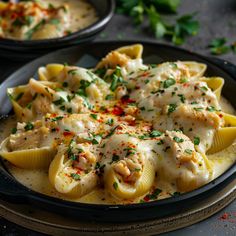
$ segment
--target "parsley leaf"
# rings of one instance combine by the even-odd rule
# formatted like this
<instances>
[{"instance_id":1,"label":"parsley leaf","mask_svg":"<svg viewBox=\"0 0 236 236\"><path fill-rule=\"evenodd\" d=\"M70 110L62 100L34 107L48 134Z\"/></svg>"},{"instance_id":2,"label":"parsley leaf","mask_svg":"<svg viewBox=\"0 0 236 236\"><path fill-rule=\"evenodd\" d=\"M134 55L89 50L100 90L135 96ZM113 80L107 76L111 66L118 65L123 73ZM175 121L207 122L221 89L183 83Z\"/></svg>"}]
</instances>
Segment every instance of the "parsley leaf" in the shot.
<instances>
[{"instance_id":1,"label":"parsley leaf","mask_svg":"<svg viewBox=\"0 0 236 236\"><path fill-rule=\"evenodd\" d=\"M227 41L226 38L215 38L217 39L213 39L209 45L210 50L211 54L215 55L219 55L224 54L228 52L229 52L230 48L230 46L226 45Z\"/></svg>"},{"instance_id":2,"label":"parsley leaf","mask_svg":"<svg viewBox=\"0 0 236 236\"><path fill-rule=\"evenodd\" d=\"M200 143L200 138L198 137L194 137L194 145L199 145Z\"/></svg>"},{"instance_id":3,"label":"parsley leaf","mask_svg":"<svg viewBox=\"0 0 236 236\"><path fill-rule=\"evenodd\" d=\"M81 179L80 175L76 173L72 173L71 176L75 181L76 179L76 181Z\"/></svg>"},{"instance_id":4,"label":"parsley leaf","mask_svg":"<svg viewBox=\"0 0 236 236\"><path fill-rule=\"evenodd\" d=\"M166 88L167 88L175 84L176 82L174 79L170 78L166 80L165 80L163 84L163 87Z\"/></svg>"},{"instance_id":5,"label":"parsley leaf","mask_svg":"<svg viewBox=\"0 0 236 236\"><path fill-rule=\"evenodd\" d=\"M151 31L153 32L156 38L160 38L167 37L171 39L173 43L178 45L183 44L187 36L196 35L199 29L199 25L198 21L194 19L195 14L185 15L177 19L175 24L172 25L168 22L164 21L163 17L162 17L161 13L176 13L177 9L180 4L180 0L128 0L130 1L124 0L117 0L117 12L121 14L125 14L131 16L135 24L141 24L145 22L146 17L147 17Z\"/></svg>"},{"instance_id":6,"label":"parsley leaf","mask_svg":"<svg viewBox=\"0 0 236 236\"><path fill-rule=\"evenodd\" d=\"M170 31L172 35L172 42L177 45L180 45L184 43L187 36L193 36L197 34L199 29L199 22L196 20L194 20L195 13L191 14L185 15L177 19L176 25L169 28Z\"/></svg>"},{"instance_id":7,"label":"parsley leaf","mask_svg":"<svg viewBox=\"0 0 236 236\"><path fill-rule=\"evenodd\" d=\"M25 126L24 128L25 130L26 131L34 129L34 125L32 123L28 122Z\"/></svg>"},{"instance_id":8,"label":"parsley leaf","mask_svg":"<svg viewBox=\"0 0 236 236\"><path fill-rule=\"evenodd\" d=\"M176 136L174 136L173 139L175 142L180 143L184 142L184 139L180 138Z\"/></svg>"}]
</instances>

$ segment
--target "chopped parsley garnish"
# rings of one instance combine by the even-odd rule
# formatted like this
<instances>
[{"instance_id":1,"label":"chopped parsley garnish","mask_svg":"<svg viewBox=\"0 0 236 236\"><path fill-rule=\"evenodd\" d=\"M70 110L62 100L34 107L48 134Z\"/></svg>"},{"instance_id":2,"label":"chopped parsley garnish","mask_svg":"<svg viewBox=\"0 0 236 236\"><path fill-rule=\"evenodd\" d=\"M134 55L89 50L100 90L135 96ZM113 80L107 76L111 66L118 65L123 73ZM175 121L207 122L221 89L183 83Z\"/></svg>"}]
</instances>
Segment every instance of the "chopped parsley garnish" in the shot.
<instances>
[{"instance_id":1,"label":"chopped parsley garnish","mask_svg":"<svg viewBox=\"0 0 236 236\"><path fill-rule=\"evenodd\" d=\"M161 145L165 143L163 142L165 141L161 140L157 142L157 145Z\"/></svg>"},{"instance_id":2,"label":"chopped parsley garnish","mask_svg":"<svg viewBox=\"0 0 236 236\"><path fill-rule=\"evenodd\" d=\"M111 78L111 82L110 89L111 91L115 91L118 86L124 83L125 83L125 82L122 77L121 70L122 69L118 66L116 66L116 68L114 72L112 73Z\"/></svg>"},{"instance_id":3,"label":"chopped parsley garnish","mask_svg":"<svg viewBox=\"0 0 236 236\"><path fill-rule=\"evenodd\" d=\"M32 123L28 122L25 126L24 128L26 131L34 129L34 125Z\"/></svg>"},{"instance_id":4,"label":"chopped parsley garnish","mask_svg":"<svg viewBox=\"0 0 236 236\"><path fill-rule=\"evenodd\" d=\"M110 163L111 164L114 162L116 162L120 160L120 157L118 155L114 154L113 153L112 160Z\"/></svg>"},{"instance_id":5,"label":"chopped parsley garnish","mask_svg":"<svg viewBox=\"0 0 236 236\"><path fill-rule=\"evenodd\" d=\"M176 110L177 106L176 104L169 104L168 111L168 115Z\"/></svg>"},{"instance_id":6,"label":"chopped parsley garnish","mask_svg":"<svg viewBox=\"0 0 236 236\"><path fill-rule=\"evenodd\" d=\"M80 82L80 86L79 88L76 92L76 94L80 96L87 97L86 88L90 86L92 82L87 81L85 80L81 80Z\"/></svg>"},{"instance_id":7,"label":"chopped parsley garnish","mask_svg":"<svg viewBox=\"0 0 236 236\"><path fill-rule=\"evenodd\" d=\"M67 95L67 99L69 103L73 98L73 96L71 96Z\"/></svg>"},{"instance_id":8,"label":"chopped parsley garnish","mask_svg":"<svg viewBox=\"0 0 236 236\"><path fill-rule=\"evenodd\" d=\"M116 182L113 183L113 187L116 191L118 188L118 183Z\"/></svg>"},{"instance_id":9,"label":"chopped parsley garnish","mask_svg":"<svg viewBox=\"0 0 236 236\"><path fill-rule=\"evenodd\" d=\"M138 136L139 139L143 140L150 137L149 134L146 134Z\"/></svg>"},{"instance_id":10,"label":"chopped parsley garnish","mask_svg":"<svg viewBox=\"0 0 236 236\"><path fill-rule=\"evenodd\" d=\"M93 72L96 74L100 77L103 78L106 73L107 69L105 68L100 68L98 69L97 69Z\"/></svg>"},{"instance_id":11,"label":"chopped parsley garnish","mask_svg":"<svg viewBox=\"0 0 236 236\"><path fill-rule=\"evenodd\" d=\"M173 139L175 142L180 143L184 142L184 139L180 138L176 136L174 136Z\"/></svg>"},{"instance_id":12,"label":"chopped parsley garnish","mask_svg":"<svg viewBox=\"0 0 236 236\"><path fill-rule=\"evenodd\" d=\"M181 77L180 82L181 83L185 83L189 80L185 77Z\"/></svg>"},{"instance_id":13,"label":"chopped parsley garnish","mask_svg":"<svg viewBox=\"0 0 236 236\"><path fill-rule=\"evenodd\" d=\"M17 128L15 127L11 129L11 134L16 134L17 130Z\"/></svg>"},{"instance_id":14,"label":"chopped parsley garnish","mask_svg":"<svg viewBox=\"0 0 236 236\"><path fill-rule=\"evenodd\" d=\"M208 108L207 106L207 111L212 112L217 111L217 109L213 106L209 106Z\"/></svg>"},{"instance_id":15,"label":"chopped parsley garnish","mask_svg":"<svg viewBox=\"0 0 236 236\"><path fill-rule=\"evenodd\" d=\"M184 103L185 103L186 98L185 97L183 94L178 94L178 96L183 104Z\"/></svg>"},{"instance_id":16,"label":"chopped parsley garnish","mask_svg":"<svg viewBox=\"0 0 236 236\"><path fill-rule=\"evenodd\" d=\"M127 151L126 156L126 157L131 155L135 155L137 151L136 150L135 148L128 147L123 150L126 151Z\"/></svg>"},{"instance_id":17,"label":"chopped parsley garnish","mask_svg":"<svg viewBox=\"0 0 236 236\"><path fill-rule=\"evenodd\" d=\"M61 97L57 100L53 101L53 104L58 105L56 106L61 105L65 102L64 98Z\"/></svg>"},{"instance_id":18,"label":"chopped parsley garnish","mask_svg":"<svg viewBox=\"0 0 236 236\"><path fill-rule=\"evenodd\" d=\"M17 101L21 99L24 94L22 91L21 93L20 93L16 96L14 100Z\"/></svg>"},{"instance_id":19,"label":"chopped parsley garnish","mask_svg":"<svg viewBox=\"0 0 236 236\"><path fill-rule=\"evenodd\" d=\"M93 110L93 105L89 102L87 98L83 96L80 97L83 97L84 101L84 103L83 103L85 107L86 107L91 110L92 108Z\"/></svg>"},{"instance_id":20,"label":"chopped parsley garnish","mask_svg":"<svg viewBox=\"0 0 236 236\"><path fill-rule=\"evenodd\" d=\"M164 89L165 88L169 88L169 87L174 85L176 82L174 79L170 78L166 80L165 80L163 84Z\"/></svg>"},{"instance_id":21,"label":"chopped parsley garnish","mask_svg":"<svg viewBox=\"0 0 236 236\"><path fill-rule=\"evenodd\" d=\"M51 121L56 121L60 120L64 118L63 116L58 116L53 118L52 117Z\"/></svg>"},{"instance_id":22,"label":"chopped parsley garnish","mask_svg":"<svg viewBox=\"0 0 236 236\"><path fill-rule=\"evenodd\" d=\"M106 123L107 124L109 125L113 125L114 121L114 119L113 118L109 118Z\"/></svg>"},{"instance_id":23,"label":"chopped parsley garnish","mask_svg":"<svg viewBox=\"0 0 236 236\"><path fill-rule=\"evenodd\" d=\"M162 135L163 133L157 130L153 130L152 132L151 130L150 137L158 137Z\"/></svg>"},{"instance_id":24,"label":"chopped parsley garnish","mask_svg":"<svg viewBox=\"0 0 236 236\"><path fill-rule=\"evenodd\" d=\"M205 86L201 86L201 88L200 86L201 90L206 91L208 91L208 88Z\"/></svg>"},{"instance_id":25,"label":"chopped parsley garnish","mask_svg":"<svg viewBox=\"0 0 236 236\"><path fill-rule=\"evenodd\" d=\"M77 73L77 69L73 69L71 70L70 70L66 73L73 75L75 75Z\"/></svg>"},{"instance_id":26,"label":"chopped parsley garnish","mask_svg":"<svg viewBox=\"0 0 236 236\"><path fill-rule=\"evenodd\" d=\"M72 173L71 176L75 181L76 179L76 181L81 179L80 175L76 173Z\"/></svg>"},{"instance_id":27,"label":"chopped parsley garnish","mask_svg":"<svg viewBox=\"0 0 236 236\"><path fill-rule=\"evenodd\" d=\"M25 34L27 38L27 39L31 39L33 34L35 33L33 32L35 32L44 24L45 24L46 21L44 19L42 20L32 28L25 33Z\"/></svg>"},{"instance_id":28,"label":"chopped parsley garnish","mask_svg":"<svg viewBox=\"0 0 236 236\"><path fill-rule=\"evenodd\" d=\"M200 138L198 137L194 137L194 145L199 145L200 143Z\"/></svg>"},{"instance_id":29,"label":"chopped parsley garnish","mask_svg":"<svg viewBox=\"0 0 236 236\"><path fill-rule=\"evenodd\" d=\"M196 111L200 111L204 109L201 107L194 107L193 109Z\"/></svg>"},{"instance_id":30,"label":"chopped parsley garnish","mask_svg":"<svg viewBox=\"0 0 236 236\"><path fill-rule=\"evenodd\" d=\"M98 162L96 162L95 167L95 169L99 169L101 166L102 165Z\"/></svg>"},{"instance_id":31,"label":"chopped parsley garnish","mask_svg":"<svg viewBox=\"0 0 236 236\"><path fill-rule=\"evenodd\" d=\"M116 126L115 127L111 129L110 133L109 133L103 138L107 138L111 136L115 133L115 130L120 126L118 125Z\"/></svg>"},{"instance_id":32,"label":"chopped parsley garnish","mask_svg":"<svg viewBox=\"0 0 236 236\"><path fill-rule=\"evenodd\" d=\"M108 94L105 98L105 100L110 100L114 99L114 96L112 94Z\"/></svg>"},{"instance_id":33,"label":"chopped parsley garnish","mask_svg":"<svg viewBox=\"0 0 236 236\"><path fill-rule=\"evenodd\" d=\"M72 112L72 108L68 108L67 111L67 112L71 114Z\"/></svg>"},{"instance_id":34,"label":"chopped parsley garnish","mask_svg":"<svg viewBox=\"0 0 236 236\"><path fill-rule=\"evenodd\" d=\"M174 69L178 69L178 65L174 62L170 62L170 64Z\"/></svg>"},{"instance_id":35,"label":"chopped parsley garnish","mask_svg":"<svg viewBox=\"0 0 236 236\"><path fill-rule=\"evenodd\" d=\"M144 199L151 200L156 200L157 199L159 195L162 191L161 189L156 188L151 194L147 194L144 198Z\"/></svg>"},{"instance_id":36,"label":"chopped parsley garnish","mask_svg":"<svg viewBox=\"0 0 236 236\"><path fill-rule=\"evenodd\" d=\"M63 82L62 86L64 87L68 87L68 82Z\"/></svg>"},{"instance_id":37,"label":"chopped parsley garnish","mask_svg":"<svg viewBox=\"0 0 236 236\"><path fill-rule=\"evenodd\" d=\"M26 107L27 109L31 109L32 105L32 102L31 102L27 104Z\"/></svg>"},{"instance_id":38,"label":"chopped parsley garnish","mask_svg":"<svg viewBox=\"0 0 236 236\"><path fill-rule=\"evenodd\" d=\"M53 19L52 19L48 22L51 24L57 25L60 24L60 20L55 18Z\"/></svg>"},{"instance_id":39,"label":"chopped parsley garnish","mask_svg":"<svg viewBox=\"0 0 236 236\"><path fill-rule=\"evenodd\" d=\"M72 149L72 145L74 141L75 140L71 139L69 146L67 150L68 158L74 161L78 159L77 158L75 154L73 153Z\"/></svg>"},{"instance_id":40,"label":"chopped parsley garnish","mask_svg":"<svg viewBox=\"0 0 236 236\"><path fill-rule=\"evenodd\" d=\"M89 136L91 137L86 138L86 140L91 142L93 144L99 144L102 139L102 135L98 134L97 135L95 134L89 133Z\"/></svg>"},{"instance_id":41,"label":"chopped parsley garnish","mask_svg":"<svg viewBox=\"0 0 236 236\"><path fill-rule=\"evenodd\" d=\"M176 197L180 195L182 193L178 192L174 192L172 195L172 197Z\"/></svg>"},{"instance_id":42,"label":"chopped parsley garnish","mask_svg":"<svg viewBox=\"0 0 236 236\"><path fill-rule=\"evenodd\" d=\"M97 120L98 115L96 114L90 114L90 118L91 117L96 120Z\"/></svg>"},{"instance_id":43,"label":"chopped parsley garnish","mask_svg":"<svg viewBox=\"0 0 236 236\"><path fill-rule=\"evenodd\" d=\"M58 108L61 109L59 110L65 111L65 106L62 106Z\"/></svg>"},{"instance_id":44,"label":"chopped parsley garnish","mask_svg":"<svg viewBox=\"0 0 236 236\"><path fill-rule=\"evenodd\" d=\"M185 149L184 152L190 155L192 154L193 150L189 149Z\"/></svg>"}]
</instances>

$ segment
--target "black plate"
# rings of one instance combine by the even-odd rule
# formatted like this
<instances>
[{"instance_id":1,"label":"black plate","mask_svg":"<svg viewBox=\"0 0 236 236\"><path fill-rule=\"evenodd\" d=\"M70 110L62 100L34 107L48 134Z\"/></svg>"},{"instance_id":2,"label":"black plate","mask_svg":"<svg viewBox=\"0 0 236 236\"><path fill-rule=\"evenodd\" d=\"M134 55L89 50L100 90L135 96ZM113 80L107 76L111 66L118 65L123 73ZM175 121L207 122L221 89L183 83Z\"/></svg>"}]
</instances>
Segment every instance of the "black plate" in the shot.
<instances>
[{"instance_id":1,"label":"black plate","mask_svg":"<svg viewBox=\"0 0 236 236\"><path fill-rule=\"evenodd\" d=\"M77 31L67 36L58 38L51 39L37 40L16 40L10 39L0 38L0 56L12 60L22 61L23 60L27 60L41 56L52 51L60 48L67 47L80 44L84 42L88 42L94 39L105 27L111 19L113 15L115 7L115 0L90 0L91 4L95 7L99 18L95 23L89 26L84 29Z\"/></svg>"},{"instance_id":2,"label":"black plate","mask_svg":"<svg viewBox=\"0 0 236 236\"><path fill-rule=\"evenodd\" d=\"M29 203L36 207L39 207L65 215L75 216L79 219L84 220L115 222L142 221L177 213L187 209L215 193L231 181L236 178L236 163L231 167L222 175L208 184L191 192L175 197L143 204L121 205L101 205L78 203L66 201L44 195L31 190L18 183L14 178L1 163L0 166L0 196L6 200L16 203ZM6 88L16 86L22 84L27 83L30 77L34 75L38 67L50 63L64 63L75 64L86 67L91 67L102 57L111 50L121 46L137 42L110 42L87 44L82 47L73 47L57 51L42 57L30 63L13 73L0 87L0 114L7 114L11 111L11 106L6 94ZM186 60L192 60L204 63L208 65L207 76L222 76L225 80L225 84L223 90L223 94L235 107L236 91L236 67L228 62L217 59L210 59L185 50L165 45L144 42L140 42L144 45L144 53L143 57L145 63L160 63L165 61Z\"/></svg>"}]
</instances>

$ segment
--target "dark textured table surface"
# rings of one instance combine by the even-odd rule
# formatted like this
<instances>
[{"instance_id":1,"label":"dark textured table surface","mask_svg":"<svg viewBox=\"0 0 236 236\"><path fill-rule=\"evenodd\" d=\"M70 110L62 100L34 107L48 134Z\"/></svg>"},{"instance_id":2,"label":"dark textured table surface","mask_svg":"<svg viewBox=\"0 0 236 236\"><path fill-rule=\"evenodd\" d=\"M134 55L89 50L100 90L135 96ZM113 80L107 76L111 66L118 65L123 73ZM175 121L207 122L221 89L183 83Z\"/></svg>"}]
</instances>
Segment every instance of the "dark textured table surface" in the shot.
<instances>
[{"instance_id":1,"label":"dark textured table surface","mask_svg":"<svg viewBox=\"0 0 236 236\"><path fill-rule=\"evenodd\" d=\"M187 42L181 47L206 55L210 56L209 50L207 46L212 39L220 37L224 37L228 39L229 43L236 42L236 0L182 0L182 4L179 9L179 15L188 13L197 12L197 18L199 19L201 26L199 34L196 36L188 39ZM208 236L236 235L236 223L222 220L219 220L220 216L225 212L236 213L236 201L230 204L230 205L220 212L206 220L186 228L162 235L164 236L189 235L194 236L201 235ZM96 40L124 40L128 39L139 40L145 40L156 41L149 32L146 26L139 28L133 26L129 18L116 14L104 32L99 35ZM21 235L38 236L43 234L41 234L24 229L3 219L0 219L0 235L9 236ZM24 63L13 63L0 58L0 81ZM236 64L236 54L229 53L219 57ZM159 42L170 43L164 40L158 40Z\"/></svg>"}]
</instances>

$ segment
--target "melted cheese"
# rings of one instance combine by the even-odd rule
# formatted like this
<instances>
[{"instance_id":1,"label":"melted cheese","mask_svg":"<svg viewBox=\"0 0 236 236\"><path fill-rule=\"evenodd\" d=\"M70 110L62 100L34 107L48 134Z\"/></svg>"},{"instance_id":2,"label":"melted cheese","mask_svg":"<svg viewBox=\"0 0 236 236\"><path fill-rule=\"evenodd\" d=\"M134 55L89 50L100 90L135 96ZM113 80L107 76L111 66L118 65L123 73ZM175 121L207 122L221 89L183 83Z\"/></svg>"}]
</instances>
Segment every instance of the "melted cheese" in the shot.
<instances>
[{"instance_id":1,"label":"melted cheese","mask_svg":"<svg viewBox=\"0 0 236 236\"><path fill-rule=\"evenodd\" d=\"M17 125L9 119L1 123L4 130L1 139L8 137L1 145L1 155L11 162L15 152L20 158L25 158L18 151L23 150L29 151L46 147L53 151L54 158L48 168L44 170L37 170L37 163L34 166L36 170L21 169L6 162L10 171L20 182L36 191L49 195L73 201L104 204L129 203L167 198L179 193L191 191L207 183L227 170L235 161L235 140L229 146L220 152L209 155L207 151L212 147L218 130L225 128L224 112L234 115L236 110L222 97L219 103L220 88L223 84L223 79L219 79L217 86L210 87L213 82L209 83L201 78L205 70L203 65L191 62L169 62L158 65L147 66L142 64L141 58L132 59L117 50L109 54L97 65L102 66L91 70L72 66L52 65L39 68L39 77L41 81L32 80L26 85L8 90L18 120L17 127L11 135L9 130ZM230 125L230 119L234 127L235 119L232 115L225 126ZM119 61L122 67L116 66ZM39 160L44 157L39 155Z\"/></svg>"},{"instance_id":2,"label":"melted cheese","mask_svg":"<svg viewBox=\"0 0 236 236\"><path fill-rule=\"evenodd\" d=\"M47 195L67 200L85 203L108 204L128 204L132 202L139 202L142 197L136 199L132 201L115 199L107 192L103 189L99 188L96 189L90 193L80 198L76 199L72 199L65 196L56 191L49 181L48 176L48 170L29 170L18 168L14 166L9 163L5 163L7 167L13 176L21 183L29 188ZM235 151L235 145L234 145L216 154L210 155L207 157L212 161L213 169L213 179L217 177L223 173L236 161ZM177 191L176 186L170 182L165 180L158 180L154 185L163 190L158 199L163 199L172 195L170 194ZM2 140L9 135L12 128L15 127L15 119L13 116L12 118L1 120L0 135L0 140ZM223 111L233 114L235 114L234 108L230 105L226 99L222 97L221 102L221 106ZM152 141L147 142L139 143L143 150L150 150L150 145L152 145ZM75 127L79 128L78 132L83 132L84 128L84 124L80 121L77 121ZM63 128L71 128L72 123L69 126L64 123L62 125ZM90 129L94 126L90 124L89 127ZM150 157L151 155L154 153L150 153ZM158 163L153 163L156 165Z\"/></svg>"}]
</instances>

